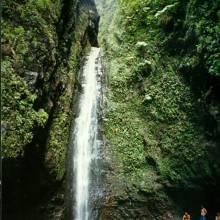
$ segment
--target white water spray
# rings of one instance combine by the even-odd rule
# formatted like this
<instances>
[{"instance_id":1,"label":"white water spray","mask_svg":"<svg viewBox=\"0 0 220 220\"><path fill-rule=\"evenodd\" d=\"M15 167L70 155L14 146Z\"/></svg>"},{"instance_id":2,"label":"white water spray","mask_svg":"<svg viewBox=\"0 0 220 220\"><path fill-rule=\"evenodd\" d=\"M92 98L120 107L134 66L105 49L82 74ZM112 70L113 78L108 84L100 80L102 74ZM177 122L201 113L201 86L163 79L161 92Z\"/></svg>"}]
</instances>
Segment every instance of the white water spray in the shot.
<instances>
[{"instance_id":1,"label":"white water spray","mask_svg":"<svg viewBox=\"0 0 220 220\"><path fill-rule=\"evenodd\" d=\"M79 117L75 119L74 138L74 154L73 158L74 162L74 173L75 179L73 183L73 187L75 188L75 208L74 212L75 220L89 220L93 219L91 212L90 201L92 196L92 192L94 191L92 182L94 182L93 178L91 174L91 169L96 169L98 166L93 166L99 158L99 144L100 142L97 137L98 133L98 107L101 97L101 79L100 81L101 74L100 49L93 47L88 57L88 59L84 67L83 72L82 86L83 88L79 103Z\"/></svg>"}]
</instances>

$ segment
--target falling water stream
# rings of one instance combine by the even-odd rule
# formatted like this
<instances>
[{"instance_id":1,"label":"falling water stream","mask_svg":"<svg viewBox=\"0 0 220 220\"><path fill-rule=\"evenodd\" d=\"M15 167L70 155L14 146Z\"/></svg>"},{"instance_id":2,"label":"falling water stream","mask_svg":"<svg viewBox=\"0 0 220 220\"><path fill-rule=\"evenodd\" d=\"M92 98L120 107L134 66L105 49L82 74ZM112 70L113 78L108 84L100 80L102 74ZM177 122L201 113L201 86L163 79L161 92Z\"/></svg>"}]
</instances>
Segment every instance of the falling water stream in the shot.
<instances>
[{"instance_id":1,"label":"falling water stream","mask_svg":"<svg viewBox=\"0 0 220 220\"><path fill-rule=\"evenodd\" d=\"M73 163L73 167L74 179L73 183L74 201L74 213L73 215L75 220L90 220L95 219L94 214L94 201L98 198L100 193L99 184L99 178L100 169L99 164L100 156L99 154L101 141L99 139L99 130L98 115L101 99L101 77L102 73L101 69L100 52L99 48L92 47L91 51L84 66L82 74L82 90L79 101L79 115L75 120L73 146L74 146Z\"/></svg>"}]
</instances>

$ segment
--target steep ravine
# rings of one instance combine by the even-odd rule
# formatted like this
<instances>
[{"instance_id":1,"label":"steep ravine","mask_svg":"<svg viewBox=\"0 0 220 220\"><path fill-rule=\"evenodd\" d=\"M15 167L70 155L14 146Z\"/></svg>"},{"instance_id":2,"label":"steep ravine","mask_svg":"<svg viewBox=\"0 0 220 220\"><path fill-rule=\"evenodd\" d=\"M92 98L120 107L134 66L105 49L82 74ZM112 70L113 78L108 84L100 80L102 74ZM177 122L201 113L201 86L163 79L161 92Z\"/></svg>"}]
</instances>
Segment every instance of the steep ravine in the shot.
<instances>
[{"instance_id":1,"label":"steep ravine","mask_svg":"<svg viewBox=\"0 0 220 220\"><path fill-rule=\"evenodd\" d=\"M69 208L65 201L65 190L68 194L66 168L71 122L76 116L74 110L75 98L82 88L78 74L83 62L83 56L89 51L91 46L101 46L104 51L104 68L107 75L107 87L105 109L105 116L101 130L104 137L104 195L101 202L100 220L113 220L134 219L157 220L180 219L183 211L187 210L193 215L193 219L198 218L200 206L205 205L211 219L220 206L220 177L219 146L220 116L219 39L220 23L219 0L202 1L194 0L145 1L141 0L96 0L101 18L100 28L98 27L99 17L93 0L3 0L2 42L3 120L1 125L3 134L3 219L30 220L58 220L65 219L65 209ZM96 38L99 30L99 44Z\"/></svg>"},{"instance_id":2,"label":"steep ravine","mask_svg":"<svg viewBox=\"0 0 220 220\"><path fill-rule=\"evenodd\" d=\"M3 119L1 126L3 131L3 219L52 220L63 219L65 210L64 200L66 163L66 156L69 138L73 96L75 87L81 88L77 78L77 73L82 63L83 54L92 46L97 46L97 38L99 17L93 0L74 0L52 1L48 0L42 1L10 1L3 1L2 63L3 101L2 105Z\"/></svg>"}]
</instances>

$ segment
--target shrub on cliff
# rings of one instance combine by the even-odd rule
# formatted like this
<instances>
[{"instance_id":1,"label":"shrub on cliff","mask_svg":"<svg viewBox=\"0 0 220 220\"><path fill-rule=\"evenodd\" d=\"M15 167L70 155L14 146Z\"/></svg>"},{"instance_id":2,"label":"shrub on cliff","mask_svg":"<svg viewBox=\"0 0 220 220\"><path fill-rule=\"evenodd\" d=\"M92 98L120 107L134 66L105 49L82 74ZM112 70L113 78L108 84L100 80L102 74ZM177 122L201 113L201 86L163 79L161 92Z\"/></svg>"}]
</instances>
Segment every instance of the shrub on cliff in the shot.
<instances>
[{"instance_id":1,"label":"shrub on cliff","mask_svg":"<svg viewBox=\"0 0 220 220\"><path fill-rule=\"evenodd\" d=\"M2 108L4 132L2 141L3 145L3 157L16 157L24 153L24 147L32 141L34 129L44 126L47 120L48 116L46 112L42 109L36 110L34 108L34 102L37 98L36 94L30 92L27 84L24 79L15 73L12 67L12 64L10 60L2 62L2 78L3 82L2 95L2 102L3 106Z\"/></svg>"}]
</instances>

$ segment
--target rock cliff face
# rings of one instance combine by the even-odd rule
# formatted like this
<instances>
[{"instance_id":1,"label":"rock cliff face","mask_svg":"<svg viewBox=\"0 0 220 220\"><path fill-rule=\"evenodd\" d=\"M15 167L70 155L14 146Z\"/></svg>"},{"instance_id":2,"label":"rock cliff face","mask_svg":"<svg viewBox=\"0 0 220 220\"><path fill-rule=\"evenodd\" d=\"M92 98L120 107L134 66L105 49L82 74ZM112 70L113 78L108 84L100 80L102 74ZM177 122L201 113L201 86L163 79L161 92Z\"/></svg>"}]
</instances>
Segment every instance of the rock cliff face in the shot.
<instances>
[{"instance_id":1,"label":"rock cliff face","mask_svg":"<svg viewBox=\"0 0 220 220\"><path fill-rule=\"evenodd\" d=\"M2 69L3 93L3 120L1 125L4 129L3 144L3 177L4 181L3 194L3 219L60 219L63 214L64 193L63 184L65 176L65 160L70 128L72 100L74 88L78 83L76 79L76 74L81 64L81 59L84 53L91 46L98 46L97 39L99 17L93 0L66 0L58 1L42 0L32 1L28 0L22 1L7 0L3 2Z\"/></svg>"},{"instance_id":2,"label":"rock cliff face","mask_svg":"<svg viewBox=\"0 0 220 220\"><path fill-rule=\"evenodd\" d=\"M206 206L209 211L209 218L213 218L220 205L219 195L220 191L220 164L217 158L219 154L219 114L220 110L219 99L219 52L219 34L220 28L219 5L216 1L201 1L197 0L177 1L124 0L120 1L106 0L108 1L97 1L100 5L101 12L100 41L105 50L106 70L109 80L108 105L104 127L104 133L107 140L107 148L112 158L109 164L109 170L106 183L106 201L103 202L102 219L142 219L153 220L181 219L183 211L187 210L191 213L193 218L199 218L199 209L202 204Z\"/></svg>"}]
</instances>

